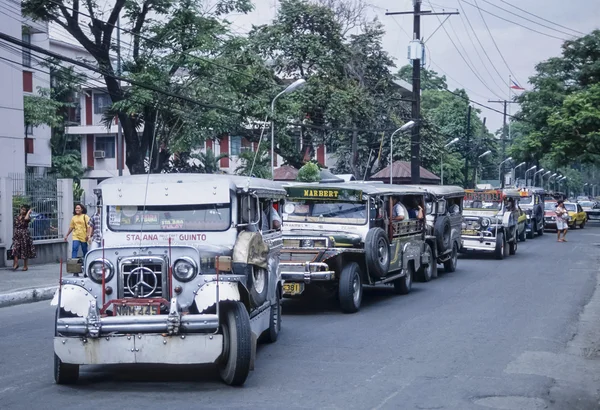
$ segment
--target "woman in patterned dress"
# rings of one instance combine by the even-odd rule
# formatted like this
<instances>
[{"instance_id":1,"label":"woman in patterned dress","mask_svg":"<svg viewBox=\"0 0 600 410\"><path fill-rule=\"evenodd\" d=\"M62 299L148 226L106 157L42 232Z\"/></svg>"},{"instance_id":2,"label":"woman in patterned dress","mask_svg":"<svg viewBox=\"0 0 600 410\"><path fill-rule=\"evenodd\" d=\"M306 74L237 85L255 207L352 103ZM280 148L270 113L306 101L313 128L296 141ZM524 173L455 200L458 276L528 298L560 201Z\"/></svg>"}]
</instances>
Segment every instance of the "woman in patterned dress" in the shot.
<instances>
[{"instance_id":1,"label":"woman in patterned dress","mask_svg":"<svg viewBox=\"0 0 600 410\"><path fill-rule=\"evenodd\" d=\"M13 246L12 246L14 261L13 266L13 270L18 269L18 262L20 258L24 260L23 272L28 270L28 258L35 258L36 254L32 239L28 229L28 226L31 220L31 213L32 211L28 205L22 205L20 209L20 214L15 219L14 223Z\"/></svg>"}]
</instances>

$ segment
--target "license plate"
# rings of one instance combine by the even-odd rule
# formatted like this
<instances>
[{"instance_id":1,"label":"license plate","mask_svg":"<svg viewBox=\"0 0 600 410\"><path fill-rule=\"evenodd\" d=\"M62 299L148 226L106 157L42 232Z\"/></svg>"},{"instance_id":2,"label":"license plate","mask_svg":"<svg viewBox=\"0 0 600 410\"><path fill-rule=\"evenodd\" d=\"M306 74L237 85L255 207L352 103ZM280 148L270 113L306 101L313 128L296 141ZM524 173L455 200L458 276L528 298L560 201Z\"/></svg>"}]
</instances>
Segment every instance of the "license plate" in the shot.
<instances>
[{"instance_id":1,"label":"license plate","mask_svg":"<svg viewBox=\"0 0 600 410\"><path fill-rule=\"evenodd\" d=\"M477 235L480 233L476 230L463 230L462 233L464 235Z\"/></svg>"},{"instance_id":2,"label":"license plate","mask_svg":"<svg viewBox=\"0 0 600 410\"><path fill-rule=\"evenodd\" d=\"M289 296L297 295L301 294L304 290L304 283L284 283L283 286L283 291L285 295L291 295Z\"/></svg>"},{"instance_id":3,"label":"license plate","mask_svg":"<svg viewBox=\"0 0 600 410\"><path fill-rule=\"evenodd\" d=\"M159 305L126 305L124 306L116 306L116 315L121 316L136 316L155 315L159 314Z\"/></svg>"}]
</instances>

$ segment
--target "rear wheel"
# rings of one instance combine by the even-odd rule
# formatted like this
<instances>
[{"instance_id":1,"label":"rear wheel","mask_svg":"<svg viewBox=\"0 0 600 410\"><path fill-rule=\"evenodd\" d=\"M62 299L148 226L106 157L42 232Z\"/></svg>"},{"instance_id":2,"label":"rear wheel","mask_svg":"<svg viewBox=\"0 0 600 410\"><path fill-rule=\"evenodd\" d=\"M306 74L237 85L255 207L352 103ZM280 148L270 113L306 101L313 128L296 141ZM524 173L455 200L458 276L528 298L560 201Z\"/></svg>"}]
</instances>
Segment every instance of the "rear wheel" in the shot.
<instances>
[{"instance_id":1,"label":"rear wheel","mask_svg":"<svg viewBox=\"0 0 600 410\"><path fill-rule=\"evenodd\" d=\"M511 255L515 255L518 247L518 242L515 238L515 240L509 244L509 254Z\"/></svg>"},{"instance_id":2,"label":"rear wheel","mask_svg":"<svg viewBox=\"0 0 600 410\"><path fill-rule=\"evenodd\" d=\"M244 384L250 371L252 354L252 340L250 322L248 314L244 305L239 302L224 302L221 306L221 327L223 338L223 351L218 365L221 378L227 385L239 386Z\"/></svg>"},{"instance_id":3,"label":"rear wheel","mask_svg":"<svg viewBox=\"0 0 600 410\"><path fill-rule=\"evenodd\" d=\"M526 237L526 228L524 228L521 233L519 233L518 241L525 242L527 238Z\"/></svg>"},{"instance_id":4,"label":"rear wheel","mask_svg":"<svg viewBox=\"0 0 600 410\"><path fill-rule=\"evenodd\" d=\"M457 266L458 254L458 246L454 243L451 256L449 260L444 262L444 268L445 272L455 272Z\"/></svg>"},{"instance_id":5,"label":"rear wheel","mask_svg":"<svg viewBox=\"0 0 600 410\"><path fill-rule=\"evenodd\" d=\"M586 222L585 220L581 223L580 228L583 229L584 229Z\"/></svg>"},{"instance_id":6,"label":"rear wheel","mask_svg":"<svg viewBox=\"0 0 600 410\"><path fill-rule=\"evenodd\" d=\"M533 226L532 227L530 231L526 233L527 238L529 239L533 239L535 234L535 232ZM539 232L538 233L539 235Z\"/></svg>"},{"instance_id":7,"label":"rear wheel","mask_svg":"<svg viewBox=\"0 0 600 410\"><path fill-rule=\"evenodd\" d=\"M340 276L339 285L339 300L342 311L346 313L356 313L360 308L362 297L362 282L359 265L355 262L349 262L343 269Z\"/></svg>"},{"instance_id":8,"label":"rear wheel","mask_svg":"<svg viewBox=\"0 0 600 410\"><path fill-rule=\"evenodd\" d=\"M394 288L395 293L403 295L410 293L412 286L412 282L414 274L414 267L413 263L409 263L406 271L406 275L398 279L393 282Z\"/></svg>"},{"instance_id":9,"label":"rear wheel","mask_svg":"<svg viewBox=\"0 0 600 410\"><path fill-rule=\"evenodd\" d=\"M281 298L278 290L276 293L276 301L271 307L269 327L262 336L261 341L268 343L273 343L277 341L281 328Z\"/></svg>"}]
</instances>

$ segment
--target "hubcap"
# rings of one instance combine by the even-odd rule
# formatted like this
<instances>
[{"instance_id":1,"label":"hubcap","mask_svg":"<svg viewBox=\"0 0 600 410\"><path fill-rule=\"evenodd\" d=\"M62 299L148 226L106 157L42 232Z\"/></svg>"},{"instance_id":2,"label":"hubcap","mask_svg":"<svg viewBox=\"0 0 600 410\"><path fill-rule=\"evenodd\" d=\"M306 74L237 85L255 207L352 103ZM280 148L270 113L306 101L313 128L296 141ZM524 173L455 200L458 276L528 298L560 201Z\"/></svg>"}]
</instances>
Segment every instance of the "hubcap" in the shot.
<instances>
[{"instance_id":1,"label":"hubcap","mask_svg":"<svg viewBox=\"0 0 600 410\"><path fill-rule=\"evenodd\" d=\"M359 302L361 288L360 284L360 280L358 274L355 274L352 285L353 289L353 300L355 305L357 306Z\"/></svg>"},{"instance_id":2,"label":"hubcap","mask_svg":"<svg viewBox=\"0 0 600 410\"><path fill-rule=\"evenodd\" d=\"M388 249L385 243L385 240L381 239L380 239L378 243L378 256L380 264L384 265L387 261L388 257Z\"/></svg>"},{"instance_id":3,"label":"hubcap","mask_svg":"<svg viewBox=\"0 0 600 410\"><path fill-rule=\"evenodd\" d=\"M257 293L259 293L259 294L263 292L266 284L266 280L265 276L266 272L264 269L254 269L253 272L253 279L254 287Z\"/></svg>"}]
</instances>

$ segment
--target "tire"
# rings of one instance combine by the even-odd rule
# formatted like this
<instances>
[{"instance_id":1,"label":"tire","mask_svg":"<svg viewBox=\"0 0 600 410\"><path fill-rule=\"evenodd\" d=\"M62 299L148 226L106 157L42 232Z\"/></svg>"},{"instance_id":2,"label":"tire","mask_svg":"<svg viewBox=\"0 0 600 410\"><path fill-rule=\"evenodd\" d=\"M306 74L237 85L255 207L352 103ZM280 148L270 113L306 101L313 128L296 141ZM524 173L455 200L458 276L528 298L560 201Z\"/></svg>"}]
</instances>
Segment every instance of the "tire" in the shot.
<instances>
[{"instance_id":1,"label":"tire","mask_svg":"<svg viewBox=\"0 0 600 410\"><path fill-rule=\"evenodd\" d=\"M527 238L529 239L533 239L535 236L535 232L532 227L531 231L526 233ZM539 236L539 231L538 234Z\"/></svg>"},{"instance_id":2,"label":"tire","mask_svg":"<svg viewBox=\"0 0 600 410\"><path fill-rule=\"evenodd\" d=\"M580 226L581 229L584 229L586 222L587 221L583 221L581 225Z\"/></svg>"},{"instance_id":3,"label":"tire","mask_svg":"<svg viewBox=\"0 0 600 410\"><path fill-rule=\"evenodd\" d=\"M451 257L449 260L444 262L444 271L448 273L449 272L455 272L457 266L458 256L458 247L455 243L453 246Z\"/></svg>"},{"instance_id":4,"label":"tire","mask_svg":"<svg viewBox=\"0 0 600 410\"><path fill-rule=\"evenodd\" d=\"M61 385L68 385L75 384L79 377L79 365L75 364L69 364L62 362L58 356L54 353L54 375L55 383Z\"/></svg>"},{"instance_id":5,"label":"tire","mask_svg":"<svg viewBox=\"0 0 600 410\"><path fill-rule=\"evenodd\" d=\"M509 254L511 255L515 255L518 248L518 241L516 240L513 242L509 243Z\"/></svg>"},{"instance_id":6,"label":"tire","mask_svg":"<svg viewBox=\"0 0 600 410\"><path fill-rule=\"evenodd\" d=\"M379 228L373 228L368 231L365 241L365 257L369 273L375 277L380 278L386 276L388 273L390 262L389 241L383 229Z\"/></svg>"},{"instance_id":7,"label":"tire","mask_svg":"<svg viewBox=\"0 0 600 410\"><path fill-rule=\"evenodd\" d=\"M542 226L537 232L539 236L545 235L544 234L545 226L544 226L545 224L543 220L542 221Z\"/></svg>"},{"instance_id":8,"label":"tire","mask_svg":"<svg viewBox=\"0 0 600 410\"><path fill-rule=\"evenodd\" d=\"M506 243L504 239L504 233L500 232L502 233L498 233L496 240L496 247L494 252L496 259L500 260L504 259L505 253L505 247Z\"/></svg>"},{"instance_id":9,"label":"tire","mask_svg":"<svg viewBox=\"0 0 600 410\"><path fill-rule=\"evenodd\" d=\"M249 317L245 307L242 303L229 301L221 304L221 330L223 334L223 352L218 364L219 372L222 379L227 385L238 386L243 385L247 378L251 367L252 351L252 337Z\"/></svg>"},{"instance_id":10,"label":"tire","mask_svg":"<svg viewBox=\"0 0 600 410\"><path fill-rule=\"evenodd\" d=\"M428 265L421 264L416 276L417 276L418 280L424 282L428 282L435 277L437 277L437 263L434 259L434 256L431 248L429 244L425 244L424 253L430 253L430 261Z\"/></svg>"},{"instance_id":11,"label":"tire","mask_svg":"<svg viewBox=\"0 0 600 410\"><path fill-rule=\"evenodd\" d=\"M269 327L263 334L261 338L261 342L268 343L273 343L277 341L279 334L281 330L281 312L282 308L281 303L281 298L278 290L276 293L276 302L271 307L271 311L269 323Z\"/></svg>"},{"instance_id":12,"label":"tire","mask_svg":"<svg viewBox=\"0 0 600 410\"><path fill-rule=\"evenodd\" d=\"M354 313L359 311L362 300L362 294L363 294L361 273L359 265L355 262L349 262L343 269L340 275L339 284L339 299L341 310L345 313Z\"/></svg>"},{"instance_id":13,"label":"tire","mask_svg":"<svg viewBox=\"0 0 600 410\"><path fill-rule=\"evenodd\" d=\"M256 266L250 265L248 270L247 279L250 300L252 307L256 308L264 304L267 298L269 283L269 274L267 270Z\"/></svg>"},{"instance_id":14,"label":"tire","mask_svg":"<svg viewBox=\"0 0 600 410\"><path fill-rule=\"evenodd\" d=\"M393 283L395 293L397 294L404 295L410 293L412 287L412 283L414 274L414 265L411 263L409 263L405 276L395 280Z\"/></svg>"},{"instance_id":15,"label":"tire","mask_svg":"<svg viewBox=\"0 0 600 410\"><path fill-rule=\"evenodd\" d=\"M439 253L442 253L452 248L451 237L451 225L449 217L444 215L437 218L435 222L434 229L434 235L436 236L437 248Z\"/></svg>"}]
</instances>

